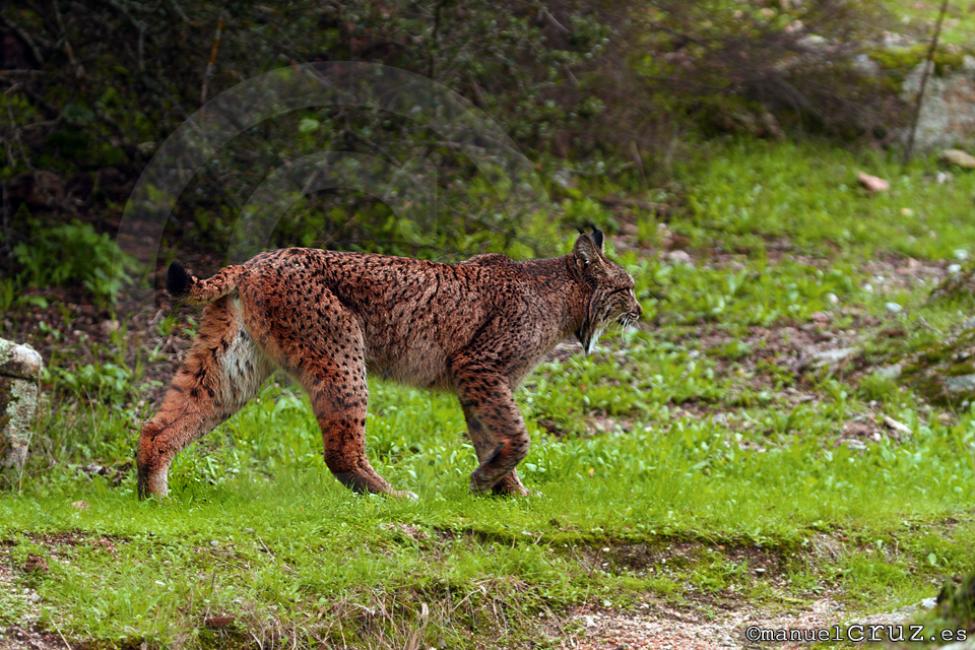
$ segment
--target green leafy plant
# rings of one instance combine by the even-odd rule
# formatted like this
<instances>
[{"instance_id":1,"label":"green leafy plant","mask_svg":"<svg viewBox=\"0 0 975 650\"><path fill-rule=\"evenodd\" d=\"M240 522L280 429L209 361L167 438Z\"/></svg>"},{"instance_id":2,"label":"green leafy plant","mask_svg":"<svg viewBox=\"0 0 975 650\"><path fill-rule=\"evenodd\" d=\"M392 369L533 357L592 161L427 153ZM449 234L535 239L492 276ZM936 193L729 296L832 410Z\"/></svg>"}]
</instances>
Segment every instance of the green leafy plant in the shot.
<instances>
[{"instance_id":1,"label":"green leafy plant","mask_svg":"<svg viewBox=\"0 0 975 650\"><path fill-rule=\"evenodd\" d=\"M134 263L107 234L96 232L90 224L73 221L67 223L48 225L33 219L30 224L30 236L28 241L21 242L14 247L13 253L22 270L19 276L25 284L38 288L79 285L87 291L100 307L111 306L126 282Z\"/></svg>"}]
</instances>

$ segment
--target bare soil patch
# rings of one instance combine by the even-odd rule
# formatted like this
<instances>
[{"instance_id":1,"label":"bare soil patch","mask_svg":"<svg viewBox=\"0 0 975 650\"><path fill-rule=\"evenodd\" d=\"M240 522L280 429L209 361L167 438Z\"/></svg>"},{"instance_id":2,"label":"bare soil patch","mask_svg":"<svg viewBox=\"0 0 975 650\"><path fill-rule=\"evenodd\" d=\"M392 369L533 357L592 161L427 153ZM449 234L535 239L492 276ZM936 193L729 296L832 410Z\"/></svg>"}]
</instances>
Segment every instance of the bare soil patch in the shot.
<instances>
[{"instance_id":1,"label":"bare soil patch","mask_svg":"<svg viewBox=\"0 0 975 650\"><path fill-rule=\"evenodd\" d=\"M746 630L751 627L773 630L820 630L844 624L881 625L907 624L918 611L931 603L919 604L872 616L859 616L849 611L840 603L826 596L803 606L778 610L738 603L678 608L657 602L645 603L635 610L629 612L588 607L582 607L572 611L564 629L567 633L561 644L562 648L578 650L695 650L760 648L767 647L779 650L809 647L808 643L793 642L759 643L747 640Z\"/></svg>"}]
</instances>

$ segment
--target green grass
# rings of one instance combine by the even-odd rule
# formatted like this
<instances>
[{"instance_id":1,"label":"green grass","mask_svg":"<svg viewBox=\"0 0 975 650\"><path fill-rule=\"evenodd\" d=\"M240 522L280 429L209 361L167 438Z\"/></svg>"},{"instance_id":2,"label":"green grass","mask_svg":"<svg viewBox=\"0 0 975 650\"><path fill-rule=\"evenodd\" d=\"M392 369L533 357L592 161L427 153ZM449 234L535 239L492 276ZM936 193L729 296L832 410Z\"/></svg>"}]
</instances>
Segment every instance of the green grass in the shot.
<instances>
[{"instance_id":1,"label":"green grass","mask_svg":"<svg viewBox=\"0 0 975 650\"><path fill-rule=\"evenodd\" d=\"M501 607L507 620L519 623L553 607L588 600L626 605L651 595L680 599L699 593L720 594L732 584L757 589L745 568L712 549L665 578L640 572L591 572L578 549L644 542L663 548L679 540L768 550L785 558L799 553L809 536L823 533L858 539L835 564L800 563L800 570L826 576L852 605L893 608L931 591L930 580L941 574L975 569L975 557L966 541L975 530L970 520L949 534L912 537L909 528L958 517L975 498L975 467L971 454L973 417L953 427L925 427L909 444L880 444L859 452L828 444L828 426L821 436L744 435L770 446L765 452L740 450L741 434L707 419L667 417L666 392L647 395L647 417L631 409L636 423L614 434L556 440L533 427L534 449L522 473L539 496L520 501L474 498L465 489L474 453L459 435L463 419L450 398L375 384L368 438L376 464L390 480L421 495L417 503L351 495L327 475L319 456L317 434L307 407L289 391L270 387L232 422L177 458L172 474L173 497L164 503L137 503L129 477L118 490L101 479L80 481L64 473L0 501L0 537L13 541L12 562L20 566L30 552L47 557L50 572L22 578L42 597L41 623L73 636L112 641L145 639L166 645L207 634L200 625L208 612L234 614L241 628L286 635L297 629L307 643L326 631L335 608L398 608L372 622L393 638L417 624L421 604L469 598L469 611L438 613L422 631L426 643L454 646L478 640L459 632L478 620L487 625L494 607ZM355 615L338 623L344 634L378 643L369 622ZM551 392L565 391L577 380L569 373ZM895 563L877 549L877 541L894 548ZM112 541L113 553L94 542L103 537ZM509 623L513 643L522 626Z\"/></svg>"},{"instance_id":2,"label":"green grass","mask_svg":"<svg viewBox=\"0 0 975 650\"><path fill-rule=\"evenodd\" d=\"M124 372L116 349L88 369L66 352L52 360L51 383L76 396L43 418L29 475L18 490L0 494L0 586L6 570L16 588L0 594L0 630L36 611L38 627L107 646L222 647L272 642L357 647L556 647L567 609L580 604L624 610L657 601L708 612L716 605L777 611L825 598L841 601L855 615L889 611L934 595L945 578L975 571L975 411L939 409L881 373L797 369L784 327L799 337L817 312L830 312L833 333L850 332L878 367L928 343L967 317L968 301L925 301L931 285L878 281L872 262L904 263L905 255L947 263L975 240L971 216L975 174L959 174L947 185L932 180L938 163L923 157L904 172L883 154L847 152L819 144L732 142L708 149L680 170L681 204L667 226L686 239L692 265L629 249L617 256L633 271L651 326L611 337L598 354L544 363L517 393L531 432L533 448L520 470L535 495L522 501L472 497L466 489L475 454L464 436L463 416L454 398L372 381L367 433L373 465L396 486L419 494L418 502L352 495L331 478L322 462L320 437L306 399L282 379L271 383L242 412L177 457L171 473L171 499L138 503L127 462L149 405L131 400L140 370ZM883 415L908 425L912 435L846 444L845 425L864 420L884 432ZM858 168L892 179L891 193L869 197L854 185ZM657 231L650 214L615 216L636 221L638 234ZM46 558L48 571L23 571L30 554ZM206 617L234 615L230 627L209 629ZM91 479L82 469L94 461L113 470ZM905 308L895 315L884 306L891 300ZM23 588L37 592L38 603L27 601Z\"/></svg>"},{"instance_id":3,"label":"green grass","mask_svg":"<svg viewBox=\"0 0 975 650\"><path fill-rule=\"evenodd\" d=\"M905 30L927 40L931 37L941 4L938 0L928 0L921 2L914 0L883 0L886 6L900 22ZM971 46L975 30L972 26L971 16L975 9L975 3L970 0L951 0L942 29L940 42L952 45Z\"/></svg>"},{"instance_id":4,"label":"green grass","mask_svg":"<svg viewBox=\"0 0 975 650\"><path fill-rule=\"evenodd\" d=\"M951 182L937 183L938 163L931 157L919 157L905 170L893 153L839 150L824 143L780 143L739 140L706 146L678 174L686 186L689 219L679 221L680 230L700 246L718 244L722 249L757 256L769 255L770 244L785 239L791 248L787 251L828 257L832 260L860 262L882 252L932 259L952 259L957 255L974 255L975 223L971 218L975 188L975 175L954 170ZM887 179L891 185L890 191L871 196L857 184L858 170Z\"/></svg>"}]
</instances>

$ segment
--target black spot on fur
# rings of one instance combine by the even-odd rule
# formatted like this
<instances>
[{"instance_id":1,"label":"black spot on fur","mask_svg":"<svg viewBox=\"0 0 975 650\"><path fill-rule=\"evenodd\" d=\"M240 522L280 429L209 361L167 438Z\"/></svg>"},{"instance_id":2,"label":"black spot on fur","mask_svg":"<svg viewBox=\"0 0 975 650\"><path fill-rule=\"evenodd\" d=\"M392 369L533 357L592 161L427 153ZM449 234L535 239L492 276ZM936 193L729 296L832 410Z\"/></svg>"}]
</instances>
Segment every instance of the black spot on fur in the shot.
<instances>
[{"instance_id":1,"label":"black spot on fur","mask_svg":"<svg viewBox=\"0 0 975 650\"><path fill-rule=\"evenodd\" d=\"M182 297L189 293L190 288L192 284L192 279L183 266L174 261L168 268L166 286L168 292L175 297Z\"/></svg>"}]
</instances>

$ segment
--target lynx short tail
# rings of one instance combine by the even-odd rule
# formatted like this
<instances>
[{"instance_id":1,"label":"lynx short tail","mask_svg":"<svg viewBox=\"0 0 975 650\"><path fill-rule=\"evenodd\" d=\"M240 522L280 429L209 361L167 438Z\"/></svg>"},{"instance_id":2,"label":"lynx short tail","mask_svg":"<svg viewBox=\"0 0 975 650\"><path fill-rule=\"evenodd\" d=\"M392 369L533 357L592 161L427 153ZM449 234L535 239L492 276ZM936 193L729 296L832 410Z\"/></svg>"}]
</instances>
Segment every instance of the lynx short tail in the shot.
<instances>
[{"instance_id":1,"label":"lynx short tail","mask_svg":"<svg viewBox=\"0 0 975 650\"><path fill-rule=\"evenodd\" d=\"M201 280L194 276L189 274L183 266L177 262L173 262L168 269L166 286L168 293L177 298L185 298L188 302L196 304L204 304L212 302L230 293L236 288L238 278L244 272L244 267L240 265L232 265L224 268L210 278Z\"/></svg>"}]
</instances>

